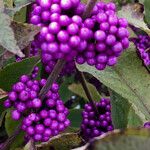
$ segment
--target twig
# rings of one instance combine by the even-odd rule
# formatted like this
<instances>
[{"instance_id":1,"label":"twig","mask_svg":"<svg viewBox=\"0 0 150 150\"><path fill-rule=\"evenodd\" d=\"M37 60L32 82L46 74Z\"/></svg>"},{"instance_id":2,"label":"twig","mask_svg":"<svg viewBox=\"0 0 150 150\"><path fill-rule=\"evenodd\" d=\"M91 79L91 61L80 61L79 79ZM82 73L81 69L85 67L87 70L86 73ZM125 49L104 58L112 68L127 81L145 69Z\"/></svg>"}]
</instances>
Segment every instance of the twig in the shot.
<instances>
[{"instance_id":1,"label":"twig","mask_svg":"<svg viewBox=\"0 0 150 150\"><path fill-rule=\"evenodd\" d=\"M31 144L29 148L29 150L36 150L36 148L35 143L33 139L30 139Z\"/></svg>"},{"instance_id":2,"label":"twig","mask_svg":"<svg viewBox=\"0 0 150 150\"><path fill-rule=\"evenodd\" d=\"M88 88L85 77L83 73L84 72L81 72L77 70L77 72L79 76L79 78L83 88L88 99L92 105L96 114L97 114L98 117L99 113L93 99L89 89Z\"/></svg>"},{"instance_id":3,"label":"twig","mask_svg":"<svg viewBox=\"0 0 150 150\"><path fill-rule=\"evenodd\" d=\"M83 14L82 18L85 19L90 16L93 9L97 1L98 0L88 0L85 10Z\"/></svg>"},{"instance_id":4,"label":"twig","mask_svg":"<svg viewBox=\"0 0 150 150\"><path fill-rule=\"evenodd\" d=\"M14 132L5 142L1 147L0 150L9 150L10 145L12 144L19 133L20 133L21 129L21 125L20 123Z\"/></svg>"},{"instance_id":5,"label":"twig","mask_svg":"<svg viewBox=\"0 0 150 150\"><path fill-rule=\"evenodd\" d=\"M60 61L59 59L55 66L53 70L47 80L46 84L41 90L39 96L42 100L44 99L48 91L50 90L51 86L56 80L61 71L64 66L66 62L64 59L60 59Z\"/></svg>"},{"instance_id":6,"label":"twig","mask_svg":"<svg viewBox=\"0 0 150 150\"><path fill-rule=\"evenodd\" d=\"M150 48L148 48L144 51L147 52L149 52L150 50Z\"/></svg>"}]
</instances>

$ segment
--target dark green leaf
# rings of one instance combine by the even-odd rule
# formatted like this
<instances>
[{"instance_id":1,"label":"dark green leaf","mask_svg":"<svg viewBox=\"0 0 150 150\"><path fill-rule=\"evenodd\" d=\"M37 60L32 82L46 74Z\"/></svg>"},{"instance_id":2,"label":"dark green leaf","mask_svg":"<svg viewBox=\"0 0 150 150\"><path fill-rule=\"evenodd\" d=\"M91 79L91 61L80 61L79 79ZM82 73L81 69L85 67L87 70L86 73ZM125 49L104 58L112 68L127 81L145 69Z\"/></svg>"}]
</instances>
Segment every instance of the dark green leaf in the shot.
<instances>
[{"instance_id":1,"label":"dark green leaf","mask_svg":"<svg viewBox=\"0 0 150 150\"><path fill-rule=\"evenodd\" d=\"M20 121L15 121L11 119L11 110L8 110L5 118L5 128L8 135L11 136L14 131L19 124ZM16 138L15 140L11 146L11 150L15 150L15 148L19 147L23 144L24 140L24 134L22 131Z\"/></svg>"},{"instance_id":2,"label":"dark green leaf","mask_svg":"<svg viewBox=\"0 0 150 150\"><path fill-rule=\"evenodd\" d=\"M38 62L39 58L37 57L31 57L33 58L28 58L21 61L22 62L17 62L7 65L4 69L0 70L0 88L4 89L2 90L8 91L10 90L12 85L16 82L17 82L20 76L24 74L29 74L32 70L35 64Z\"/></svg>"},{"instance_id":3,"label":"dark green leaf","mask_svg":"<svg viewBox=\"0 0 150 150\"><path fill-rule=\"evenodd\" d=\"M149 9L150 4L150 0L144 0L144 6L145 14L145 18L148 24L150 24L150 7Z\"/></svg>"},{"instance_id":4,"label":"dark green leaf","mask_svg":"<svg viewBox=\"0 0 150 150\"><path fill-rule=\"evenodd\" d=\"M60 86L60 88L59 93L63 101L65 102L71 98L72 95L73 97L74 93L71 92L68 88L68 87L72 82L73 84L74 78L75 77L65 77L63 82Z\"/></svg>"},{"instance_id":5,"label":"dark green leaf","mask_svg":"<svg viewBox=\"0 0 150 150\"><path fill-rule=\"evenodd\" d=\"M136 114L135 109L134 111L133 105L132 107L128 100L122 97L118 94L113 91L109 93L111 93L111 97L112 113L112 118L113 124L116 130L117 129L123 129L129 127L137 127L142 126L143 122L142 121L143 118L139 118L141 117L137 115L139 114Z\"/></svg>"},{"instance_id":6,"label":"dark green leaf","mask_svg":"<svg viewBox=\"0 0 150 150\"><path fill-rule=\"evenodd\" d=\"M111 95L111 101L112 111L111 109L112 113L112 121L115 129L122 129L127 127L128 121L128 117L131 106L131 105L128 101L128 100L122 97L118 94L112 91L111 93L110 91Z\"/></svg>"},{"instance_id":7,"label":"dark green leaf","mask_svg":"<svg viewBox=\"0 0 150 150\"><path fill-rule=\"evenodd\" d=\"M6 109L3 104L7 97L0 99L0 117L1 115Z\"/></svg>"},{"instance_id":8,"label":"dark green leaf","mask_svg":"<svg viewBox=\"0 0 150 150\"><path fill-rule=\"evenodd\" d=\"M82 110L80 109L73 109L68 112L70 112L68 118L71 122L71 127L78 128L80 128L81 123L82 119L81 112L82 114Z\"/></svg>"}]
</instances>

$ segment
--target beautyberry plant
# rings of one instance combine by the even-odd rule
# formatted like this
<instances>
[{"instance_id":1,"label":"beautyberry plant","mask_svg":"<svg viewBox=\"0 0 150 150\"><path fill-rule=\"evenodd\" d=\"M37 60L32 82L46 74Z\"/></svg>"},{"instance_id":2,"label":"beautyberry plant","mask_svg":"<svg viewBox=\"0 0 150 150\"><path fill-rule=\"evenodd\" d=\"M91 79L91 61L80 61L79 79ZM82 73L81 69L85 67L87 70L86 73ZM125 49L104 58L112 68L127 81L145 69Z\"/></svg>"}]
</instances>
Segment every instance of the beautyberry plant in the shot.
<instances>
[{"instance_id":1,"label":"beautyberry plant","mask_svg":"<svg viewBox=\"0 0 150 150\"><path fill-rule=\"evenodd\" d=\"M46 80L45 79L41 79L40 81L32 79L31 77L26 75L22 75L20 78L19 82L15 83L12 87L12 89L9 93L8 95L8 99L4 102L4 106L7 108L13 107L14 108L11 113L12 119L14 120L18 120L22 118L20 117L23 117L22 126L21 128L26 132L26 138L31 139L31 138L35 140L34 141L38 142L39 141L45 142L49 140L52 137L58 134L63 131L70 125L70 121L66 118L69 113L68 109L65 107L63 102L58 94L59 86L57 83L53 83L52 87L51 88L48 92L44 100L43 100L39 97L39 93L42 87L46 84ZM31 75L35 75L35 73Z\"/></svg>"},{"instance_id":2,"label":"beautyberry plant","mask_svg":"<svg viewBox=\"0 0 150 150\"><path fill-rule=\"evenodd\" d=\"M113 127L111 117L111 110L110 99L105 98L101 98L100 102L95 102L96 108L97 106L98 112L99 114L97 115L94 110L92 105L89 103L84 106L84 109L82 113L82 118L83 118L81 126L81 133L83 136L85 140L89 140L93 138L101 135L109 131L112 131L113 129Z\"/></svg>"},{"instance_id":3,"label":"beautyberry plant","mask_svg":"<svg viewBox=\"0 0 150 150\"><path fill-rule=\"evenodd\" d=\"M110 141L114 134L118 134L120 131L115 129L120 127L123 137L123 133L130 133L123 130L130 126L141 127L137 130L148 131L142 127L150 129L150 122L145 122L143 126L142 120L149 119L150 109L146 106L149 106L149 84L150 79L148 74L150 62L150 39L149 35L150 31L143 18L148 22L147 17L147 11L144 2L139 2L132 0L132 4L125 6L124 2L118 1L108 1L110 2L92 0L88 0L87 4L81 0L25 0L21 7L21 3L12 0L14 7L1 9L0 20L0 50L5 50L0 53L0 67L2 66L0 73L0 100L4 101L5 108L9 108L7 114L11 112L11 119L0 114L5 123L2 122L0 127L4 128L5 139L1 141L1 133L0 136L0 149L6 150L12 147L9 145L12 144L21 129L24 134L24 140L21 146L27 145L32 146L28 149L35 149L36 145L42 147L48 144L53 149L59 149L59 145L63 149L71 149L75 146L81 146L86 143L86 149L92 149L98 143L103 144L103 142L93 142L95 138L110 143L104 138L110 135ZM26 7L25 15L27 24L17 22L18 17L13 17L14 10L16 11L22 7ZM25 54L25 58L19 58L17 51L10 51L14 53L14 60L10 59L4 63L5 57L13 57L11 53L5 53L7 49L9 50L11 46L15 49ZM19 121L20 125L10 136L8 126L12 122L17 124ZM3 33L7 29L12 29L13 35L9 37L7 42ZM139 4L142 3L146 13L141 15L142 11L137 13ZM130 37L134 34L129 34L130 28L134 31L137 37ZM122 15L120 13L124 7L127 12ZM130 40L134 43L137 48L130 46ZM11 61L15 62L10 65L3 66ZM136 23L134 29L132 28L134 20ZM117 135L115 141L116 143L122 138L117 139ZM141 29L135 31L138 25ZM8 41L13 41L10 45L7 44ZM13 76L6 75L11 72ZM26 32L31 34L26 37ZM3 23L6 29L1 27ZM129 10L129 6L134 9ZM8 83L4 82L10 79ZM52 145L54 140L56 144ZM41 142L47 142L42 145ZM135 3L136 7L132 7ZM12 19L7 15L11 15ZM14 70L10 68L14 66ZM86 73L81 72L82 69ZM136 76L132 73L136 72ZM69 131L71 134L65 133ZM2 85L2 82L7 84ZM4 100L3 99L3 91L4 93ZM125 16L126 18L120 16Z\"/></svg>"},{"instance_id":4,"label":"beautyberry plant","mask_svg":"<svg viewBox=\"0 0 150 150\"><path fill-rule=\"evenodd\" d=\"M144 65L149 66L150 64L150 37L147 35L139 35L138 38L134 38L133 41L136 46L137 50L137 51L139 55L143 61Z\"/></svg>"}]
</instances>

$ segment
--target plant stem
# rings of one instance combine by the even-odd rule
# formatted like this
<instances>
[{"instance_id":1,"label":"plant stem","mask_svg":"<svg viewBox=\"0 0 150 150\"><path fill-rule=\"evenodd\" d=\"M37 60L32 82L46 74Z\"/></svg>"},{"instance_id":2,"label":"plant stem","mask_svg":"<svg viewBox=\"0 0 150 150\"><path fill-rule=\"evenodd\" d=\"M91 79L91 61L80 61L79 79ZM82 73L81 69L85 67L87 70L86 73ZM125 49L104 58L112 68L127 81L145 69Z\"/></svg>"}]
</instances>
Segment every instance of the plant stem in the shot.
<instances>
[{"instance_id":1,"label":"plant stem","mask_svg":"<svg viewBox=\"0 0 150 150\"><path fill-rule=\"evenodd\" d=\"M89 101L92 105L94 109L96 114L97 114L98 117L99 113L96 106L94 101L92 97L92 94L91 94L89 89L88 88L86 80L84 75L82 71L81 73L78 69L77 72L79 76L80 81L84 90L87 97Z\"/></svg>"},{"instance_id":2,"label":"plant stem","mask_svg":"<svg viewBox=\"0 0 150 150\"><path fill-rule=\"evenodd\" d=\"M147 52L149 52L150 50L150 48L148 48L144 51Z\"/></svg>"},{"instance_id":3,"label":"plant stem","mask_svg":"<svg viewBox=\"0 0 150 150\"><path fill-rule=\"evenodd\" d=\"M36 148L35 143L33 139L30 139L31 144L29 148L29 150L36 150Z\"/></svg>"},{"instance_id":4,"label":"plant stem","mask_svg":"<svg viewBox=\"0 0 150 150\"><path fill-rule=\"evenodd\" d=\"M66 62L64 59L59 59L61 60L58 60L53 70L48 78L45 87L44 85L40 92L39 97L43 100L45 97L47 93L50 89L52 84L56 81L57 78L64 66Z\"/></svg>"},{"instance_id":5,"label":"plant stem","mask_svg":"<svg viewBox=\"0 0 150 150\"><path fill-rule=\"evenodd\" d=\"M21 129L21 125L20 123L14 132L4 143L1 147L1 150L9 150L10 147L9 147L14 141L18 134L20 133Z\"/></svg>"},{"instance_id":6,"label":"plant stem","mask_svg":"<svg viewBox=\"0 0 150 150\"><path fill-rule=\"evenodd\" d=\"M83 14L82 18L85 19L90 16L93 9L97 1L98 0L88 0L85 10Z\"/></svg>"}]
</instances>

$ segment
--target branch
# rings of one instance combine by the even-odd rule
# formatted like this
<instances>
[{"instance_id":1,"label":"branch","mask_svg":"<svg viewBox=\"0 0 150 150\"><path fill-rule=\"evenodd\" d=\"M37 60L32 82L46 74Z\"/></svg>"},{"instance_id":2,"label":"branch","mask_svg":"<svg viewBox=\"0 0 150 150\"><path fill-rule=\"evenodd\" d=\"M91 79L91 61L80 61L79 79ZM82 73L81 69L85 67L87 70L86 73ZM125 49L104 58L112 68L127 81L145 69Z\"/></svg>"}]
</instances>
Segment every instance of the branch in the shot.
<instances>
[{"instance_id":1,"label":"branch","mask_svg":"<svg viewBox=\"0 0 150 150\"><path fill-rule=\"evenodd\" d=\"M13 143L17 136L21 131L21 125L20 123L14 132L4 143L1 147L1 150L9 150L11 144Z\"/></svg>"},{"instance_id":2,"label":"branch","mask_svg":"<svg viewBox=\"0 0 150 150\"><path fill-rule=\"evenodd\" d=\"M87 97L89 101L92 105L96 114L97 114L98 117L99 113L96 106L91 94L89 89L88 88L86 80L84 75L82 71L81 73L78 69L77 72L79 76L80 81L84 90Z\"/></svg>"},{"instance_id":3,"label":"branch","mask_svg":"<svg viewBox=\"0 0 150 150\"><path fill-rule=\"evenodd\" d=\"M98 0L88 0L85 10L83 14L82 18L85 19L90 16L93 9L97 1Z\"/></svg>"},{"instance_id":4,"label":"branch","mask_svg":"<svg viewBox=\"0 0 150 150\"><path fill-rule=\"evenodd\" d=\"M31 144L30 145L29 150L36 150L36 148L35 143L33 139L30 139Z\"/></svg>"},{"instance_id":5,"label":"branch","mask_svg":"<svg viewBox=\"0 0 150 150\"><path fill-rule=\"evenodd\" d=\"M45 87L44 85L40 92L39 97L43 100L45 97L47 93L50 89L52 84L56 81L57 78L64 66L66 62L64 59L59 59L61 60L58 60L53 70L48 78Z\"/></svg>"}]
</instances>

